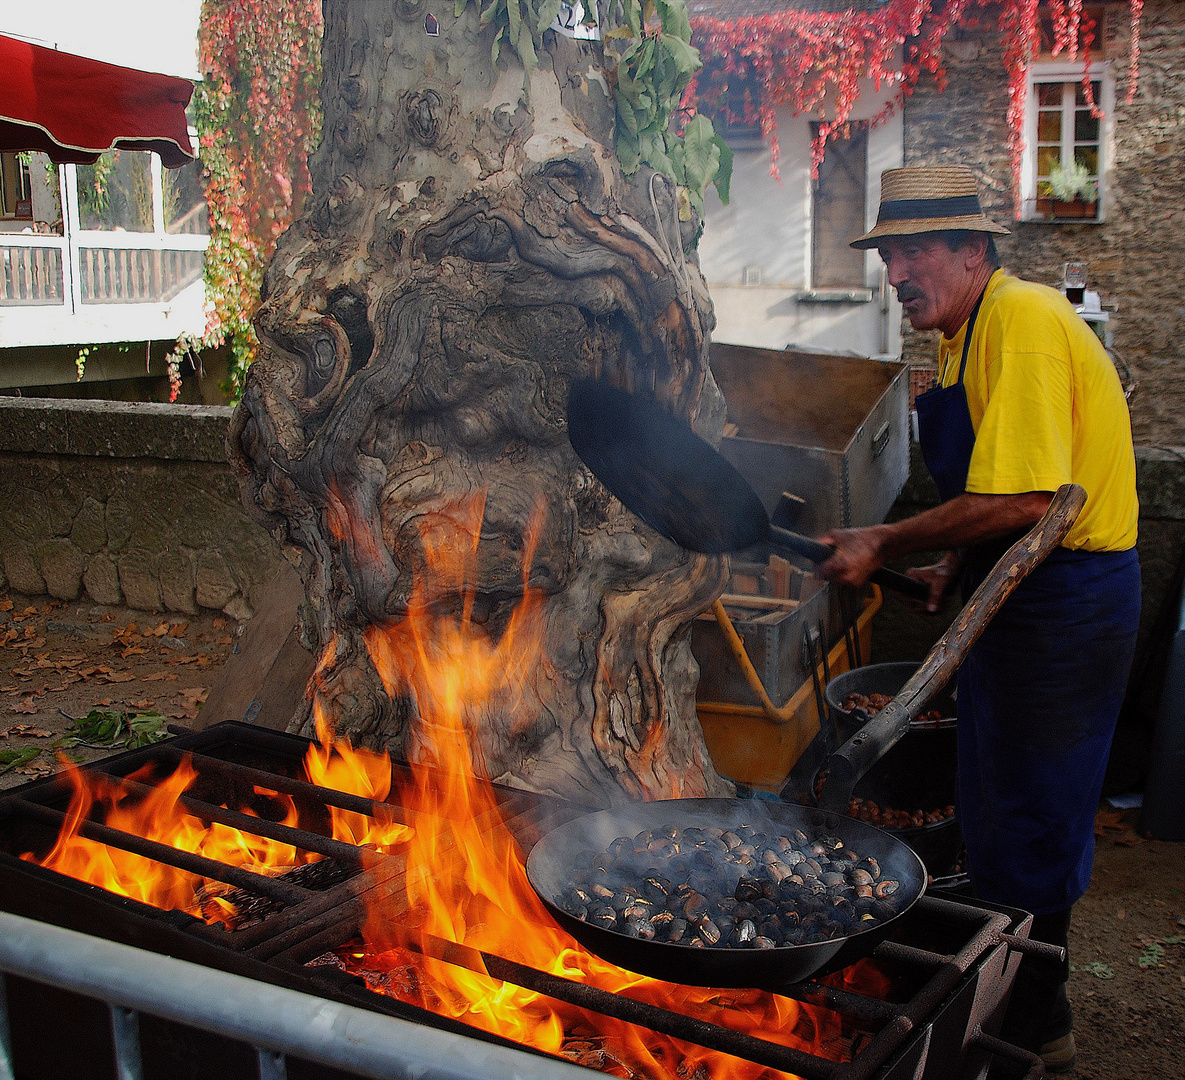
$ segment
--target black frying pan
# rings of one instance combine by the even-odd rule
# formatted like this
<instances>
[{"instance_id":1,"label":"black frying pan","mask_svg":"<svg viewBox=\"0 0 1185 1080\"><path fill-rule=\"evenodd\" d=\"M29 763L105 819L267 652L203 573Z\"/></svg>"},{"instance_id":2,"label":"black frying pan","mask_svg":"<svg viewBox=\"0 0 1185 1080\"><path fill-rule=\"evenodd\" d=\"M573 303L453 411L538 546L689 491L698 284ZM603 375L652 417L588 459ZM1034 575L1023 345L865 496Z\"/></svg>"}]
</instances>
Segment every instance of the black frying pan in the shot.
<instances>
[{"instance_id":1,"label":"black frying pan","mask_svg":"<svg viewBox=\"0 0 1185 1080\"><path fill-rule=\"evenodd\" d=\"M552 831L534 845L525 867L530 883L560 925L590 951L623 968L663 980L713 987L754 987L772 989L810 977L825 968L833 971L867 955L924 892L927 872L919 859L907 846L881 830L854 819L798 805L749 800L691 799L644 802L582 816ZM760 950L748 948L704 948L639 939L583 921L564 911L560 905L563 892L615 838L666 825L731 828L746 822L767 833L787 836L797 827L813 837L824 834L838 836L854 852L877 859L884 876L898 880L898 915L850 936L803 945Z\"/></svg>"},{"instance_id":2,"label":"black frying pan","mask_svg":"<svg viewBox=\"0 0 1185 1080\"><path fill-rule=\"evenodd\" d=\"M625 392L602 380L585 378L573 381L568 404L568 430L572 447L591 471L623 504L648 525L686 549L711 554L741 551L761 544L790 551L820 564L834 553L830 546L772 525L763 504L741 474L707 442L697 436L687 424L662 408L654 399ZM872 581L923 601L930 593L923 583L882 567L873 576Z\"/></svg>"}]
</instances>

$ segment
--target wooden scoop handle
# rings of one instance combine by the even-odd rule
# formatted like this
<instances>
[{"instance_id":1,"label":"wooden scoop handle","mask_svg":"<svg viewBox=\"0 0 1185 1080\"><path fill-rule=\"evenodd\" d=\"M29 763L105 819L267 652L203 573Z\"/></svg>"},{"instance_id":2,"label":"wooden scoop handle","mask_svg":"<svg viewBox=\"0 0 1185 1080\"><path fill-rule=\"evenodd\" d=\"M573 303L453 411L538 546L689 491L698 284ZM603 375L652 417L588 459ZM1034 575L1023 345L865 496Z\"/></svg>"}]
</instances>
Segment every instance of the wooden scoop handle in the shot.
<instances>
[{"instance_id":1,"label":"wooden scoop handle","mask_svg":"<svg viewBox=\"0 0 1185 1080\"><path fill-rule=\"evenodd\" d=\"M999 608L1020 583L1064 540L1086 501L1086 492L1077 484L1060 486L1039 522L1001 557L939 641L935 644L917 671L892 701L829 758L827 778L820 801L823 808L842 813L847 809L854 787L864 773L906 733L910 723L949 680Z\"/></svg>"}]
</instances>

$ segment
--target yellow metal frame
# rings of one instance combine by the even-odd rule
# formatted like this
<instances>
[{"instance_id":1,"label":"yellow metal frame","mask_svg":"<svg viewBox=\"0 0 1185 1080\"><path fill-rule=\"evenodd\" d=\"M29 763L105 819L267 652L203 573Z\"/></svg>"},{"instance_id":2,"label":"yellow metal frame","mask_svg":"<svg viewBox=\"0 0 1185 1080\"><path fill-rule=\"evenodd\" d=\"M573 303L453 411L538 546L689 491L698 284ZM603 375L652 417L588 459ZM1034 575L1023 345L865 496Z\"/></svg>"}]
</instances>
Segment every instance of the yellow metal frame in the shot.
<instances>
[{"instance_id":1,"label":"yellow metal frame","mask_svg":"<svg viewBox=\"0 0 1185 1080\"><path fill-rule=\"evenodd\" d=\"M732 779L757 787L777 790L821 727L811 679L807 679L782 706L774 706L722 602L714 604L714 615L749 686L761 701L760 707L724 702L697 702L697 708L708 749L718 770ZM874 584L856 624L863 656L871 655L871 620L883 603L882 591ZM829 651L827 668L833 676L849 669L847 646L842 639ZM820 681L824 679L824 665L820 662L818 673Z\"/></svg>"}]
</instances>

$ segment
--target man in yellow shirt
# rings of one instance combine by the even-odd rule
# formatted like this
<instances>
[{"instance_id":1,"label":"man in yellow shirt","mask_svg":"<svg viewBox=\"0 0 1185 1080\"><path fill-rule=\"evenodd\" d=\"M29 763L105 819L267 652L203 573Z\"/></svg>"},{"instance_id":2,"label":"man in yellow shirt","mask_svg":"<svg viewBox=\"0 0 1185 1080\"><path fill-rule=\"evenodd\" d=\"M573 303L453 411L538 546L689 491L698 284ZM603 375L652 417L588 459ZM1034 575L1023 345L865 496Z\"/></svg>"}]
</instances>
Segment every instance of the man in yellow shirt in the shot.
<instances>
[{"instance_id":1,"label":"man in yellow shirt","mask_svg":"<svg viewBox=\"0 0 1185 1080\"><path fill-rule=\"evenodd\" d=\"M859 586L887 559L935 549L948 549L939 563L909 572L931 586L929 610L936 612L947 591L960 584L968 596L1014 539L1041 517L1057 487L1073 481L1086 489L1087 502L1065 542L1008 599L960 668L958 812L965 833L972 884L981 897L1034 912L1033 937L1065 947L1072 905L1088 887L1093 853L1093 818L1134 649L1141 583L1135 546L1138 510L1130 421L1117 373L1094 334L1059 292L1003 274L992 235L1009 232L982 215L972 171L960 165L885 171L877 225L852 246L878 249L913 327L941 330L939 386L917 399L921 449L944 502L903 522L829 533L824 539L836 548L821 570L831 579ZM1068 1068L1074 1059L1072 1015L1064 988L1069 969L1027 958L1021 965L1003 1035L1041 1054L1050 1069Z\"/></svg>"}]
</instances>

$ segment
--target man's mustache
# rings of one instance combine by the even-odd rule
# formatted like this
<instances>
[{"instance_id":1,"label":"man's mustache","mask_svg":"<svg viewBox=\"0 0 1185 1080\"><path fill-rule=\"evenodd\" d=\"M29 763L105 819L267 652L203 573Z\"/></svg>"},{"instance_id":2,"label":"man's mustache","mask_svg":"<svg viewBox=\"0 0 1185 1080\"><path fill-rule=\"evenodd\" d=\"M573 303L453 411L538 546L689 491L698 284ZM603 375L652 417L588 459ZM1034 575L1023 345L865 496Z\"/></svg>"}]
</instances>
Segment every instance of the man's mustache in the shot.
<instances>
[{"instance_id":1,"label":"man's mustache","mask_svg":"<svg viewBox=\"0 0 1185 1080\"><path fill-rule=\"evenodd\" d=\"M902 304L914 299L921 299L924 295L922 291L916 288L905 285L896 288L897 296Z\"/></svg>"}]
</instances>

